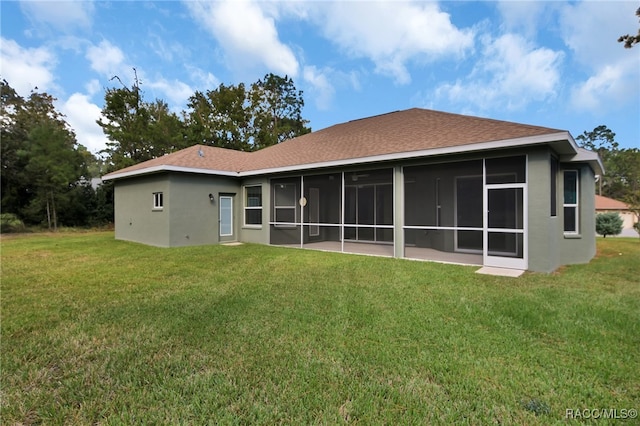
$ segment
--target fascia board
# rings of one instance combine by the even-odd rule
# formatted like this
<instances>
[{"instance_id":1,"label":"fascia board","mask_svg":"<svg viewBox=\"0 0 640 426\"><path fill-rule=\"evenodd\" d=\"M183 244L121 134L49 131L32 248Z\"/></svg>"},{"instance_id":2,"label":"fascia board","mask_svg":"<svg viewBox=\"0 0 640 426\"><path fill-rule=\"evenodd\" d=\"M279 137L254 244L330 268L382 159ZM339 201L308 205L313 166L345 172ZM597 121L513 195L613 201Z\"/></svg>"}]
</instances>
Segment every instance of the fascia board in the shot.
<instances>
[{"instance_id":1,"label":"fascia board","mask_svg":"<svg viewBox=\"0 0 640 426\"><path fill-rule=\"evenodd\" d=\"M194 168L179 166L161 165L147 168L139 169L127 172L110 174L103 177L102 180L112 180L136 176L145 175L162 172L179 172L212 175L222 176L237 177L239 176L238 172L216 170L210 169Z\"/></svg>"},{"instance_id":2,"label":"fascia board","mask_svg":"<svg viewBox=\"0 0 640 426\"><path fill-rule=\"evenodd\" d=\"M335 167L397 160L401 160L433 156L449 154L453 154L527 146L562 141L568 141L577 153L578 148L568 132L561 132L557 133L521 138L464 145L458 146L388 154L323 162L255 170L244 171L239 173L239 177L244 177L268 174Z\"/></svg>"},{"instance_id":3,"label":"fascia board","mask_svg":"<svg viewBox=\"0 0 640 426\"><path fill-rule=\"evenodd\" d=\"M550 134L503 140L469 144L457 146L370 156L366 157L352 158L315 163L301 164L263 169L248 170L238 172L165 165L156 166L122 173L117 173L105 176L102 180L110 180L168 171L235 177L247 177L260 175L337 167L371 163L392 161L451 154L455 154L509 148L513 148L564 141L569 143L572 157L579 153L579 149L569 132L560 132Z\"/></svg>"},{"instance_id":4,"label":"fascia board","mask_svg":"<svg viewBox=\"0 0 640 426\"><path fill-rule=\"evenodd\" d=\"M569 163L574 162L581 162L590 164L594 171L596 175L601 175L605 174L605 170L600 156L596 153L579 147L575 155L560 156L560 161Z\"/></svg>"}]
</instances>

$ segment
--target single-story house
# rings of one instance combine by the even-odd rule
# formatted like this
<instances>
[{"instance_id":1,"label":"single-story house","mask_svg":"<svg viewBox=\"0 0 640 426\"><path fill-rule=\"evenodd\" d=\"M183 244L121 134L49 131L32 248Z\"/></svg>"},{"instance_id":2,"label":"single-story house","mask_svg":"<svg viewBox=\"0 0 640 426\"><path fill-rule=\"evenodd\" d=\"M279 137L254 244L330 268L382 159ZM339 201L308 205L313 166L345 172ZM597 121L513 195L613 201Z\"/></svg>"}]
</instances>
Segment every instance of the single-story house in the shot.
<instances>
[{"instance_id":1,"label":"single-story house","mask_svg":"<svg viewBox=\"0 0 640 426\"><path fill-rule=\"evenodd\" d=\"M638 222L638 215L633 211L632 211L628 205L621 201L599 195L595 195L595 206L596 214L612 212L618 213L623 220L623 233L620 235L627 236L638 236L634 229L634 225Z\"/></svg>"},{"instance_id":2,"label":"single-story house","mask_svg":"<svg viewBox=\"0 0 640 426\"><path fill-rule=\"evenodd\" d=\"M252 153L198 145L107 174L103 179L115 181L115 238L164 247L223 243L233 241L479 265L548 272L562 265L587 262L595 255L595 180L604 170L596 153L579 148L568 131L415 108L334 125Z\"/></svg>"}]
</instances>

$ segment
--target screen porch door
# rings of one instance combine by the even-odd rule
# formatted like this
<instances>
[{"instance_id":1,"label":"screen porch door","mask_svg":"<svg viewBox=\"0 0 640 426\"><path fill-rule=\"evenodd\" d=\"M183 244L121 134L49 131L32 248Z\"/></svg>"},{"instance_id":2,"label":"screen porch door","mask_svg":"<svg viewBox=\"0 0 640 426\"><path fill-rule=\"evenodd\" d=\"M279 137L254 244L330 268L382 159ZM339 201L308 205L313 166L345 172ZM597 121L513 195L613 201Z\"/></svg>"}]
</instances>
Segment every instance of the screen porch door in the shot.
<instances>
[{"instance_id":1,"label":"screen porch door","mask_svg":"<svg viewBox=\"0 0 640 426\"><path fill-rule=\"evenodd\" d=\"M484 209L483 262L485 266L490 266L526 270L528 266L527 256L526 213L526 183L512 183L510 184L486 184L484 192Z\"/></svg>"}]
</instances>

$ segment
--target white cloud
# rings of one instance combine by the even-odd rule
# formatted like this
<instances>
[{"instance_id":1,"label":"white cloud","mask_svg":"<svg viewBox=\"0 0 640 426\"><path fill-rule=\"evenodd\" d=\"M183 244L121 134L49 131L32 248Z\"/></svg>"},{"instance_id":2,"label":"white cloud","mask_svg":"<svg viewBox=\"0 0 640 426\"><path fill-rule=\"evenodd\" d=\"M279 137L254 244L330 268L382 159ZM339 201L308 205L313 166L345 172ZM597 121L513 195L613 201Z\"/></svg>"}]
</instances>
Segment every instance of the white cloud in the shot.
<instances>
[{"instance_id":1,"label":"white cloud","mask_svg":"<svg viewBox=\"0 0 640 426\"><path fill-rule=\"evenodd\" d=\"M92 96L99 92L102 88L99 81L97 79L93 79L86 83L85 85L85 89L90 96Z\"/></svg>"},{"instance_id":2,"label":"white cloud","mask_svg":"<svg viewBox=\"0 0 640 426\"><path fill-rule=\"evenodd\" d=\"M40 92L50 90L55 87L54 78L52 71L56 64L56 59L53 53L46 48L42 47L36 48L24 48L14 41L2 38L0 40L0 75L22 96L26 96L37 86Z\"/></svg>"},{"instance_id":3,"label":"white cloud","mask_svg":"<svg viewBox=\"0 0 640 426\"><path fill-rule=\"evenodd\" d=\"M165 96L154 96L157 98L165 100L171 109L178 112L186 103L188 99L195 91L188 85L178 80L169 81L164 78L160 78L152 81L147 80L145 85ZM148 101L152 101L151 99L147 99Z\"/></svg>"},{"instance_id":4,"label":"white cloud","mask_svg":"<svg viewBox=\"0 0 640 426\"><path fill-rule=\"evenodd\" d=\"M315 100L316 105L319 110L328 110L335 94L335 90L329 79L327 70L322 71L317 69L315 66L305 66L303 72L303 78L311 87L310 91Z\"/></svg>"},{"instance_id":5,"label":"white cloud","mask_svg":"<svg viewBox=\"0 0 640 426\"><path fill-rule=\"evenodd\" d=\"M526 1L503 0L497 2L496 6L502 17L502 26L506 32L515 32L523 34L529 38L533 38L540 27L540 21L545 11L550 5L553 6L550 2L524 0Z\"/></svg>"},{"instance_id":6,"label":"white cloud","mask_svg":"<svg viewBox=\"0 0 640 426\"><path fill-rule=\"evenodd\" d=\"M186 68L192 81L196 84L199 90L209 90L219 86L220 80L216 76L209 72L207 72L195 66L186 64Z\"/></svg>"},{"instance_id":7,"label":"white cloud","mask_svg":"<svg viewBox=\"0 0 640 426\"><path fill-rule=\"evenodd\" d=\"M299 69L299 64L291 49L280 41L275 22L277 8L271 6L267 3L263 4L245 0L240 1L208 2L187 1L186 4L194 18L202 24L216 39L225 53L225 57L232 67L242 69L247 67L264 66L275 73L296 76Z\"/></svg>"},{"instance_id":8,"label":"white cloud","mask_svg":"<svg viewBox=\"0 0 640 426\"><path fill-rule=\"evenodd\" d=\"M572 89L571 96L571 106L579 110L587 110L597 113L603 113L625 108L625 105L632 103L638 104L638 93L640 93L640 72L638 60L631 56L627 61L621 61L608 65L603 66L585 81L575 84Z\"/></svg>"},{"instance_id":9,"label":"white cloud","mask_svg":"<svg viewBox=\"0 0 640 426\"><path fill-rule=\"evenodd\" d=\"M86 95L79 93L74 93L69 99L60 106L60 110L66 115L66 120L75 132L78 143L85 146L89 151L95 154L106 148L106 144L108 141L101 128L96 122L101 116L101 109L96 104L92 103Z\"/></svg>"},{"instance_id":10,"label":"white cloud","mask_svg":"<svg viewBox=\"0 0 640 426\"><path fill-rule=\"evenodd\" d=\"M560 67L564 53L545 48L535 48L518 35L506 34L496 39L486 38L484 42L483 57L476 65L473 71L466 79L440 85L435 92L436 98L444 97L455 103L466 104L470 103L483 110L502 108L513 110L521 109L533 101L542 101L554 98L560 84Z\"/></svg>"},{"instance_id":11,"label":"white cloud","mask_svg":"<svg viewBox=\"0 0 640 426\"><path fill-rule=\"evenodd\" d=\"M445 57L461 57L465 51L473 46L474 30L460 30L453 25L448 14L440 10L436 3L424 2L329 2L316 5L317 9L307 14L322 28L327 38L354 57L370 59L375 65L377 72L393 77L397 83L404 84L411 82L411 77L407 67L408 62L428 62Z\"/></svg>"},{"instance_id":12,"label":"white cloud","mask_svg":"<svg viewBox=\"0 0 640 426\"><path fill-rule=\"evenodd\" d=\"M578 62L591 68L597 68L602 64L610 63L628 55L629 51L624 49L622 44L616 41L621 34L634 33L638 27L638 22L635 12L638 6L636 2L596 2L584 1L573 4L567 4L561 9L560 22L560 27L565 44L572 49Z\"/></svg>"},{"instance_id":13,"label":"white cloud","mask_svg":"<svg viewBox=\"0 0 640 426\"><path fill-rule=\"evenodd\" d=\"M632 2L616 2L614 8L611 3L597 2L581 2L567 5L561 10L560 20L564 42L572 50L575 59L580 65L580 72L576 75L586 75L583 80L575 83L571 90L571 105L578 110L589 110L596 113L622 109L634 102L637 107L640 90L640 59L635 52L625 48L617 40L620 35L636 31L638 24L634 14L638 4Z\"/></svg>"},{"instance_id":14,"label":"white cloud","mask_svg":"<svg viewBox=\"0 0 640 426\"><path fill-rule=\"evenodd\" d=\"M124 64L124 53L116 46L112 45L109 41L103 40L97 46L93 45L88 48L86 53L86 57L90 62L91 68L97 72L109 78L117 74L123 70L123 68L128 68Z\"/></svg>"},{"instance_id":15,"label":"white cloud","mask_svg":"<svg viewBox=\"0 0 640 426\"><path fill-rule=\"evenodd\" d=\"M180 43L176 41L165 41L159 34L150 32L147 37L146 43L150 49L154 51L157 56L163 60L168 62L183 58L183 57L187 56L188 49Z\"/></svg>"},{"instance_id":16,"label":"white cloud","mask_svg":"<svg viewBox=\"0 0 640 426\"><path fill-rule=\"evenodd\" d=\"M20 6L24 14L32 21L37 24L47 24L59 30L68 31L77 27L88 28L92 25L92 17L95 8L93 2L80 0L70 1L23 1L20 2Z\"/></svg>"}]
</instances>

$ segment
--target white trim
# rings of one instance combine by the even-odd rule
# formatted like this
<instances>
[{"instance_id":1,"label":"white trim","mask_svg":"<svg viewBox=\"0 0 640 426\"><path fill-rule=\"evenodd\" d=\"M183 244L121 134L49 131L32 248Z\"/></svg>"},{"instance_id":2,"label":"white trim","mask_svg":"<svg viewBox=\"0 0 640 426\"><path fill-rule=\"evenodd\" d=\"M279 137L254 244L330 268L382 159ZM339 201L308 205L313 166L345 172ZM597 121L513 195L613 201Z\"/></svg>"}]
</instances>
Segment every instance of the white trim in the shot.
<instances>
[{"instance_id":1,"label":"white trim","mask_svg":"<svg viewBox=\"0 0 640 426\"><path fill-rule=\"evenodd\" d=\"M168 165L159 165L126 172L115 172L102 177L102 181L118 179L129 177L163 172L180 172L201 174L225 176L239 177L240 176L238 172L225 171L210 169L205 169Z\"/></svg>"},{"instance_id":2,"label":"white trim","mask_svg":"<svg viewBox=\"0 0 640 426\"><path fill-rule=\"evenodd\" d=\"M484 226L483 235L483 266L489 266L524 270L528 269L528 194L529 170L528 155L525 155L525 171L524 182L499 184L487 184L487 175L486 162L489 158L483 158L483 222ZM492 190L500 190L503 189L522 189L522 229L489 228L488 192ZM501 252L489 251L489 244L488 239L489 233L501 233L517 235L522 235L522 257L511 257L501 256Z\"/></svg>"},{"instance_id":3,"label":"white trim","mask_svg":"<svg viewBox=\"0 0 640 426\"><path fill-rule=\"evenodd\" d=\"M164 196L162 191L156 191L158 192L153 192L153 210L156 211L163 210L164 206Z\"/></svg>"},{"instance_id":4,"label":"white trim","mask_svg":"<svg viewBox=\"0 0 640 426\"><path fill-rule=\"evenodd\" d=\"M170 171L240 177L247 177L267 174L316 169L363 164L388 161L409 159L439 155L464 153L526 146L557 142L568 142L571 148L568 153L573 158L580 154L579 148L568 131L559 132L541 135L477 143L448 147L419 150L351 158L314 163L300 164L278 167L235 172L218 170L193 168L180 166L163 165L107 175L102 180L110 180L165 171ZM560 154L567 155L566 151Z\"/></svg>"},{"instance_id":5,"label":"white trim","mask_svg":"<svg viewBox=\"0 0 640 426\"><path fill-rule=\"evenodd\" d=\"M449 147L386 154L352 158L315 163L302 164L271 168L246 171L239 172L238 176L243 177L273 173L308 170L318 168L323 168L379 162L433 156L447 154L463 153L496 149L517 147L563 141L567 141L572 145L573 151L577 153L578 148L570 134L566 131L557 133L496 141L478 143Z\"/></svg>"},{"instance_id":6,"label":"white trim","mask_svg":"<svg viewBox=\"0 0 640 426\"><path fill-rule=\"evenodd\" d=\"M575 162L581 162L588 163L594 168L595 175L601 175L605 174L605 170L603 164L599 155L595 152L590 151L583 148L578 148L577 153L573 155L561 155L559 159L562 162L568 163ZM600 169L596 171L596 167L593 167L595 164Z\"/></svg>"},{"instance_id":7,"label":"white trim","mask_svg":"<svg viewBox=\"0 0 640 426\"><path fill-rule=\"evenodd\" d=\"M256 184L254 185L244 185L243 188L243 227L250 228L262 228L262 213L263 209L262 184ZM248 197L248 193L247 192L248 188L260 188L260 206L247 206ZM260 217L261 221L260 224L247 224L246 220L247 210L260 210Z\"/></svg>"},{"instance_id":8,"label":"white trim","mask_svg":"<svg viewBox=\"0 0 640 426\"><path fill-rule=\"evenodd\" d=\"M233 196L227 196L223 195L219 197L219 215L220 213L219 236L222 237L229 237L234 235L234 226L233 215L234 211L233 206ZM222 210L223 210L222 199L228 199L230 203L229 209L230 211L230 221L229 225L230 229L230 233L223 233Z\"/></svg>"},{"instance_id":9,"label":"white trim","mask_svg":"<svg viewBox=\"0 0 640 426\"><path fill-rule=\"evenodd\" d=\"M564 235L569 236L574 236L580 234L580 184L580 172L576 169L565 169L562 176L563 186L562 184L563 193L562 191L563 196L562 213L563 223L562 221ZM565 194L565 184L566 176L565 178L567 172L572 172L575 176L575 203L567 203L564 198ZM567 231L564 229L565 223L565 208L573 208L575 213L575 218L574 222L575 230L573 231Z\"/></svg>"}]
</instances>

